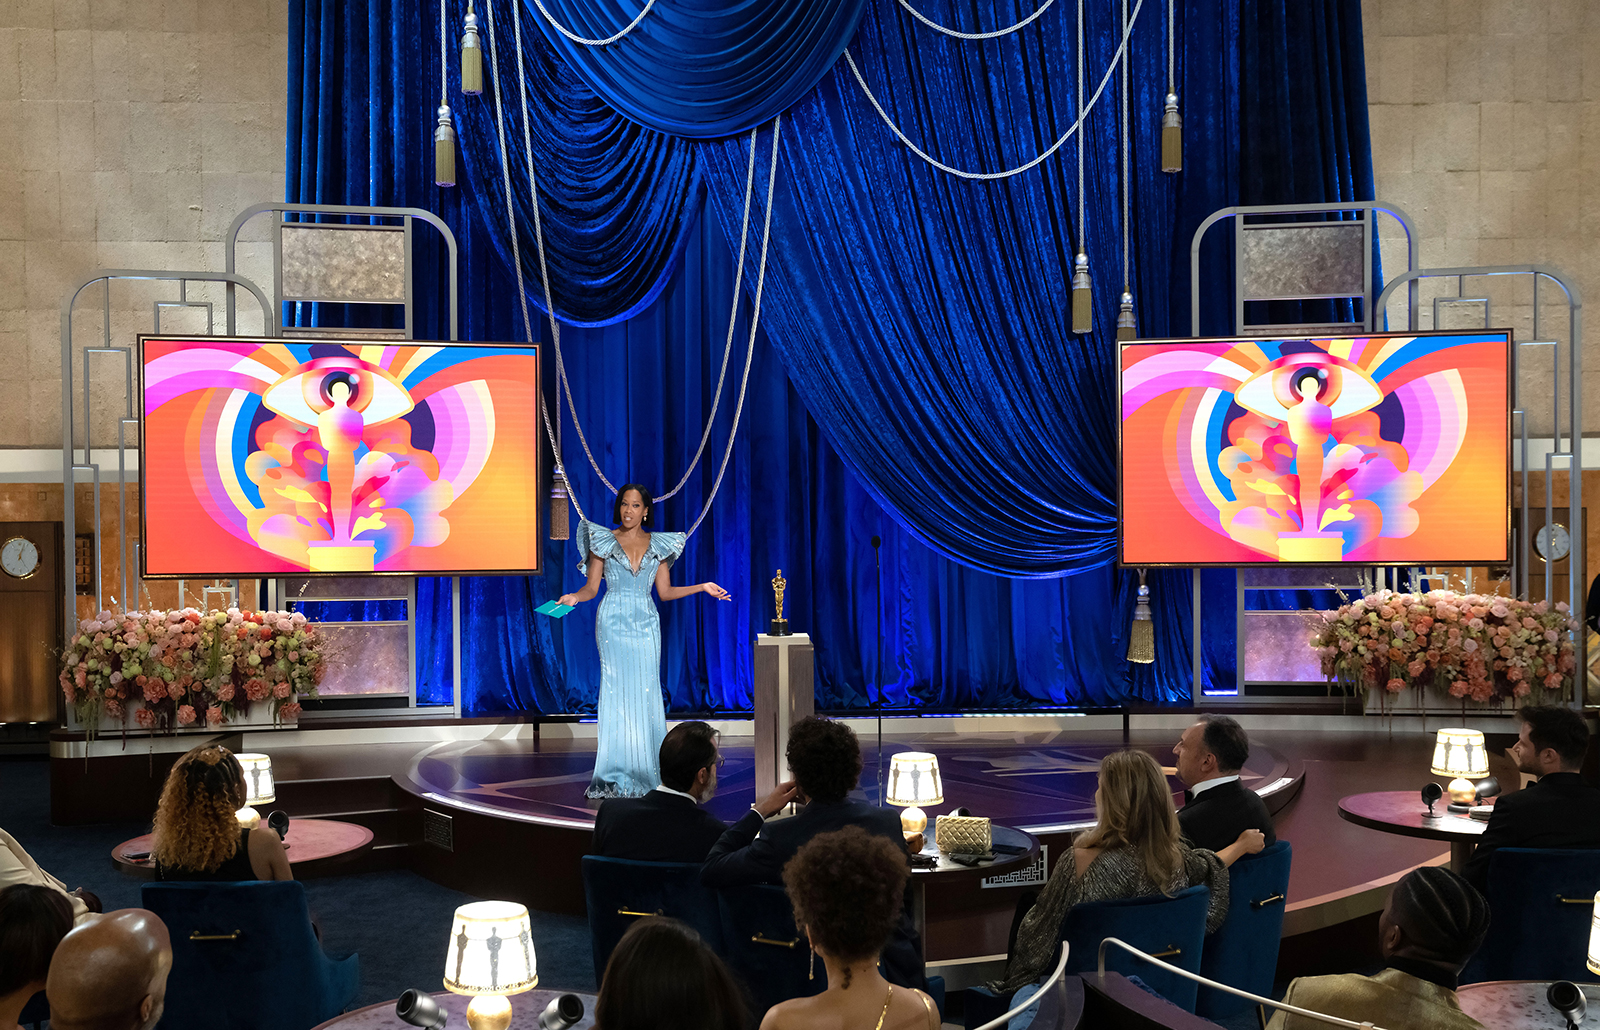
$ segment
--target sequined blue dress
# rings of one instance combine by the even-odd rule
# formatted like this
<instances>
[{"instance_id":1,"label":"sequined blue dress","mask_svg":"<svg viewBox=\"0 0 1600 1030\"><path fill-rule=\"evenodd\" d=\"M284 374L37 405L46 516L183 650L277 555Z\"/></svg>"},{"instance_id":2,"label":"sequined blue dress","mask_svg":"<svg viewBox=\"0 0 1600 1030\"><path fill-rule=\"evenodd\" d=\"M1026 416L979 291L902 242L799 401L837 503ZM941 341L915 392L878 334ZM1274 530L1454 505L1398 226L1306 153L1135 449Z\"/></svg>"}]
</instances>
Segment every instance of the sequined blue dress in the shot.
<instances>
[{"instance_id":1,"label":"sequined blue dress","mask_svg":"<svg viewBox=\"0 0 1600 1030\"><path fill-rule=\"evenodd\" d=\"M652 593L657 570L663 563L669 567L682 553L687 538L681 533L655 532L636 571L610 529L583 521L577 534L582 570L587 572L590 557L603 559L606 586L596 614L596 635L602 670L598 704L598 745L595 771L586 795L592 798L643 796L660 784L658 750L666 732L664 702L660 682L661 633L659 616Z\"/></svg>"}]
</instances>

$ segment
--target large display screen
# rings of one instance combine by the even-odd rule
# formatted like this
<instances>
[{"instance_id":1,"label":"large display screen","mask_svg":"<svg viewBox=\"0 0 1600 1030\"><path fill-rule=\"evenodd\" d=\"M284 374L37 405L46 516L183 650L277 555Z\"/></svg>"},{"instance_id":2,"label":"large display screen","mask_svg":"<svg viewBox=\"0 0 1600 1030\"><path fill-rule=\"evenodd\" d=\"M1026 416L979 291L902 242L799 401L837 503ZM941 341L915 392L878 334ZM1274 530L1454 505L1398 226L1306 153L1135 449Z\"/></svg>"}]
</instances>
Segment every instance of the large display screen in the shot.
<instances>
[{"instance_id":1,"label":"large display screen","mask_svg":"<svg viewBox=\"0 0 1600 1030\"><path fill-rule=\"evenodd\" d=\"M1499 565L1510 560L1509 331L1414 334L1377 334L1346 338L1204 339L1129 342L1121 347L1120 560L1129 566L1288 563Z\"/></svg>"},{"instance_id":2,"label":"large display screen","mask_svg":"<svg viewBox=\"0 0 1600 1030\"><path fill-rule=\"evenodd\" d=\"M142 411L140 454L143 505L141 567L147 577L262 577L309 574L530 572L539 570L541 476L539 358L536 346L399 341L141 337Z\"/></svg>"}]
</instances>

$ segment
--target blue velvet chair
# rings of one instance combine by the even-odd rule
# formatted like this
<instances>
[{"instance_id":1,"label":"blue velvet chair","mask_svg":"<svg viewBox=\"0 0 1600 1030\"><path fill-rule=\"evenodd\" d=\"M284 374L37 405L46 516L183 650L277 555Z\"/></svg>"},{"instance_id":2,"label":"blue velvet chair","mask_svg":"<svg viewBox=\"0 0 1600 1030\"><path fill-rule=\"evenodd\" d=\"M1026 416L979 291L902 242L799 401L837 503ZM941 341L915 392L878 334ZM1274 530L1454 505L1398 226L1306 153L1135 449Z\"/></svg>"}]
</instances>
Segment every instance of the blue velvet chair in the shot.
<instances>
[{"instance_id":1,"label":"blue velvet chair","mask_svg":"<svg viewBox=\"0 0 1600 1030\"><path fill-rule=\"evenodd\" d=\"M331 957L325 954L313 930L303 885L298 882L252 882L232 883L170 882L143 885L142 906L158 914L169 930L174 955L161 1030L307 1030L341 1013L356 997L359 986L359 959L354 955Z\"/></svg>"},{"instance_id":2,"label":"blue velvet chair","mask_svg":"<svg viewBox=\"0 0 1600 1030\"><path fill-rule=\"evenodd\" d=\"M1488 869L1486 894L1492 918L1485 942L1463 971L1462 984L1494 980L1570 980L1581 983L1595 979L1584 965L1595 894L1600 888L1600 850L1500 848L1494 852Z\"/></svg>"},{"instance_id":3,"label":"blue velvet chair","mask_svg":"<svg viewBox=\"0 0 1600 1030\"><path fill-rule=\"evenodd\" d=\"M666 915L680 920L694 928L714 951L722 952L722 933L715 894L700 884L701 865L697 863L672 863L646 862L586 855L580 862L591 935L596 985L602 981L605 966L622 935L642 915Z\"/></svg>"},{"instance_id":4,"label":"blue velvet chair","mask_svg":"<svg viewBox=\"0 0 1600 1030\"><path fill-rule=\"evenodd\" d=\"M1060 937L1072 945L1067 967L1069 973L1097 970L1099 944L1105 937L1115 937L1140 950L1189 971L1200 973L1210 889L1198 884L1169 898L1161 895L1109 901L1087 902L1072 907L1063 921ZM1197 997L1197 984L1129 955L1126 951L1113 947L1107 951L1107 969L1136 977L1177 1006L1193 1013Z\"/></svg>"},{"instance_id":5,"label":"blue velvet chair","mask_svg":"<svg viewBox=\"0 0 1600 1030\"><path fill-rule=\"evenodd\" d=\"M1272 996L1293 853L1289 841L1279 840L1256 855L1243 857L1230 868L1230 904L1225 924L1205 939L1200 972L1207 978L1263 996ZM1214 1021L1232 1016L1249 1009L1251 1002L1203 985L1198 992L1195 1012Z\"/></svg>"},{"instance_id":6,"label":"blue velvet chair","mask_svg":"<svg viewBox=\"0 0 1600 1030\"><path fill-rule=\"evenodd\" d=\"M724 958L749 991L754 1013L763 1013L781 1001L822 993L828 984L820 958L816 963L814 979L810 974L812 954L807 941L795 925L791 903L783 887L763 885L716 889Z\"/></svg>"}]
</instances>

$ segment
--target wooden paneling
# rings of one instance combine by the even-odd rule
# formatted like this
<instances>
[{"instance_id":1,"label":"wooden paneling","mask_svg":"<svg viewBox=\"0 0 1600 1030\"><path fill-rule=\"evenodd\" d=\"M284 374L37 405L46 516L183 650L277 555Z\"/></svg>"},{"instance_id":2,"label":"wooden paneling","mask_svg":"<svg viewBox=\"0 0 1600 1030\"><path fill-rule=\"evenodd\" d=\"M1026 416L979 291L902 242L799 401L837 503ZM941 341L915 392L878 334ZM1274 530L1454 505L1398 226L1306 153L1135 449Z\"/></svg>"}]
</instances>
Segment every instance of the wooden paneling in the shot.
<instances>
[{"instance_id":1,"label":"wooden paneling","mask_svg":"<svg viewBox=\"0 0 1600 1030\"><path fill-rule=\"evenodd\" d=\"M0 571L0 722L50 722L57 718L56 651L61 642L61 600L63 596L61 526L51 522L4 522L0 524L0 543L18 535L32 540L40 550L40 562L35 574L20 580Z\"/></svg>"}]
</instances>

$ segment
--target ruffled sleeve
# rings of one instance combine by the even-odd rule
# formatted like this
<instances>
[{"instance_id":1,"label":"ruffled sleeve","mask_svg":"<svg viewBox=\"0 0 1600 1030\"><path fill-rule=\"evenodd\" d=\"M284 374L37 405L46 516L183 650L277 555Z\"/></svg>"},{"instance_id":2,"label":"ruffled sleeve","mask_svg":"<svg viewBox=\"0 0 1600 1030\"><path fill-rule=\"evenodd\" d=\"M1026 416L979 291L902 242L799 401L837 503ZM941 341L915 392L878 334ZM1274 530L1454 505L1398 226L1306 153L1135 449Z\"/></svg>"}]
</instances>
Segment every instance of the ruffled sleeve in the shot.
<instances>
[{"instance_id":1,"label":"ruffled sleeve","mask_svg":"<svg viewBox=\"0 0 1600 1030\"><path fill-rule=\"evenodd\" d=\"M581 521L576 535L580 558L578 569L587 574L590 557L596 557L605 560L615 555L621 549L615 537L608 529L587 521Z\"/></svg>"},{"instance_id":2,"label":"ruffled sleeve","mask_svg":"<svg viewBox=\"0 0 1600 1030\"><path fill-rule=\"evenodd\" d=\"M682 533L670 532L654 532L651 537L650 551L656 556L659 562L670 567L681 557L686 545L686 535Z\"/></svg>"}]
</instances>

